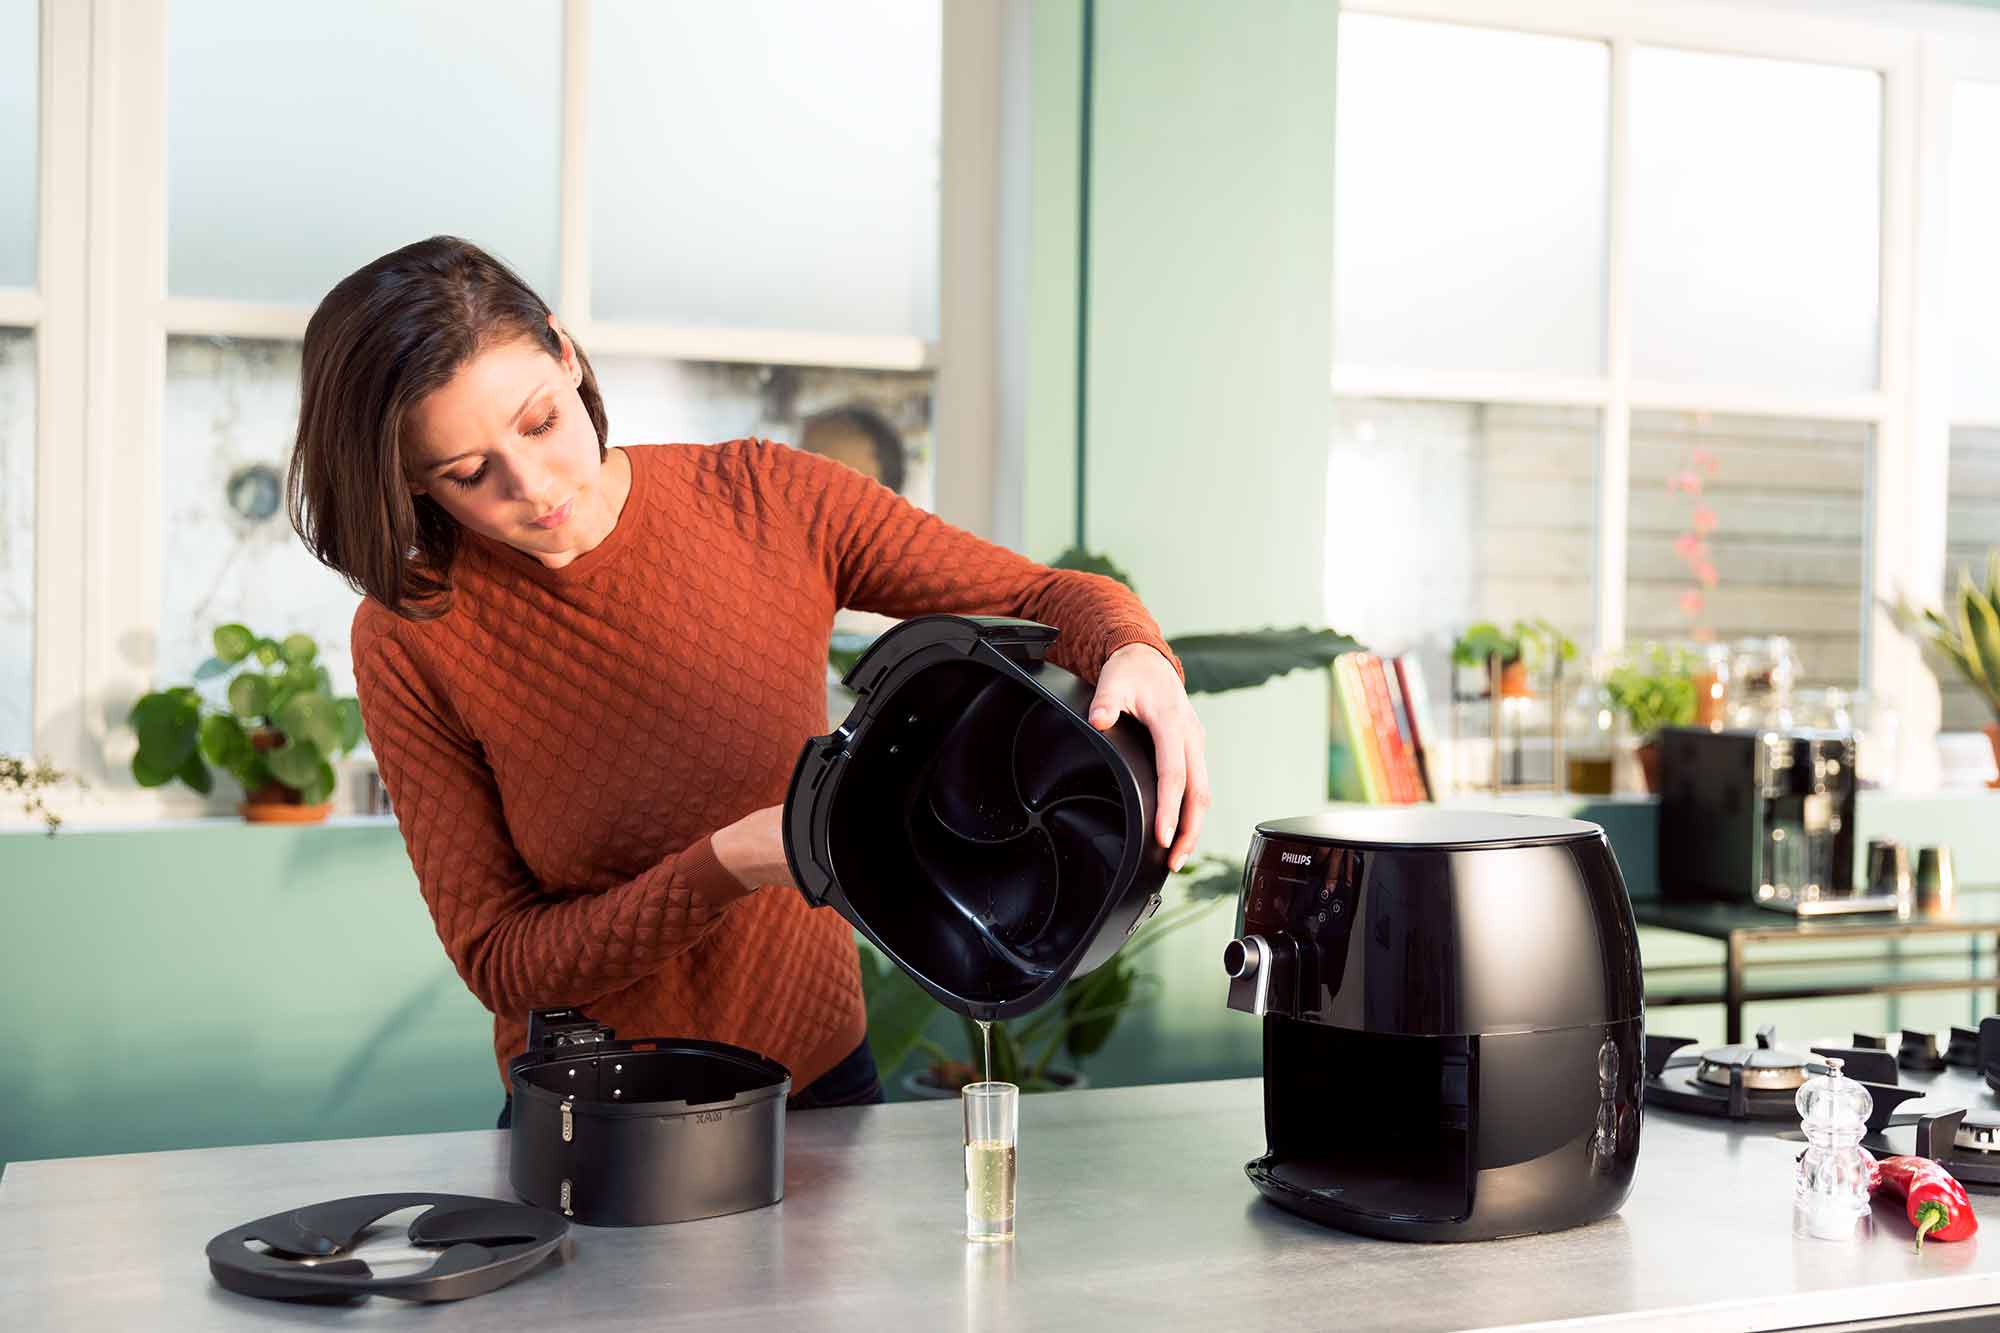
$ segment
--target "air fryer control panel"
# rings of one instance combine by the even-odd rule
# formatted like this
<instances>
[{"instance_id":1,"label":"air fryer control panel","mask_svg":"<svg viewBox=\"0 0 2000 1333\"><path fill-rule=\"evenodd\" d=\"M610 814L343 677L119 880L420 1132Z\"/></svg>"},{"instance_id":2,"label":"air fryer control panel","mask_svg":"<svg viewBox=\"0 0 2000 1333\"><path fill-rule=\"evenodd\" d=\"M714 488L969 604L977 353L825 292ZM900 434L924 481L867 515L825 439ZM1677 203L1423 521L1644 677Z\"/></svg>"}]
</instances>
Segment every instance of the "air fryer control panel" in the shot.
<instances>
[{"instance_id":1,"label":"air fryer control panel","mask_svg":"<svg viewBox=\"0 0 2000 1333\"><path fill-rule=\"evenodd\" d=\"M1369 853L1355 848L1258 836L1254 838L1246 865L1237 932L1239 938L1262 937L1278 955L1286 984L1269 995L1267 1012L1308 1018L1319 1012L1322 996L1339 991Z\"/></svg>"}]
</instances>

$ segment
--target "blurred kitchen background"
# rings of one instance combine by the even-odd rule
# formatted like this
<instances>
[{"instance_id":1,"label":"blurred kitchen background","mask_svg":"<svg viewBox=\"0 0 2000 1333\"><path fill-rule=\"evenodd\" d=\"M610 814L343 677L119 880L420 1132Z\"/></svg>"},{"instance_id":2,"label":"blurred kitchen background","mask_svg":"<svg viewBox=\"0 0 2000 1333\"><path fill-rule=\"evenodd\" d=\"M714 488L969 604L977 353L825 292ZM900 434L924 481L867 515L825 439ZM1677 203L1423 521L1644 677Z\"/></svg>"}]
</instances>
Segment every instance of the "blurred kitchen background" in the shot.
<instances>
[{"instance_id":1,"label":"blurred kitchen background","mask_svg":"<svg viewBox=\"0 0 2000 1333\"><path fill-rule=\"evenodd\" d=\"M1862 831L1954 847L1965 888L2000 883L1995 706L1895 608L1958 614L1961 568L1988 597L2000 515L2000 3L1860 0L373 0L276 6L240 0L0 0L0 757L1 1158L478 1126L492 1119L487 1021L438 948L364 743L343 756L324 824L252 827L226 774L210 793L134 782L134 700L197 678L223 624L312 638L333 694L352 693L346 638L356 596L302 550L281 505L306 318L333 281L398 244L446 231L493 249L551 301L598 370L616 443L765 436L837 452L953 522L1044 560L1081 551L1115 563L1170 634L1330 625L1394 666L1407 750L1423 735L1422 799L1579 813L1607 824L1636 898L1658 893L1643 747L1663 722L1843 727L1860 737ZM1209 730L1216 806L1176 924L1133 960L1118 1022L1023 1035L1067 1081L1134 1082L1254 1073L1257 1028L1221 1005L1233 872L1256 821L1392 794L1370 788L1336 669L1319 664L1197 702ZM1894 989L1944 969L1857 961L1863 993L1754 1008L1798 1036L1962 1022L1995 1010L1995 990ZM879 977L881 1056L905 1096L965 1042ZM1713 942L1649 929L1646 958L1682 979L1717 960ZM1721 1003L1685 1003L1674 1029L1720 1037ZM1951 966L1992 977L1995 939L1972 937ZM137 1094L122 1117L99 1080L107 1054ZM202 1086L226 1062L229 1101Z\"/></svg>"}]
</instances>

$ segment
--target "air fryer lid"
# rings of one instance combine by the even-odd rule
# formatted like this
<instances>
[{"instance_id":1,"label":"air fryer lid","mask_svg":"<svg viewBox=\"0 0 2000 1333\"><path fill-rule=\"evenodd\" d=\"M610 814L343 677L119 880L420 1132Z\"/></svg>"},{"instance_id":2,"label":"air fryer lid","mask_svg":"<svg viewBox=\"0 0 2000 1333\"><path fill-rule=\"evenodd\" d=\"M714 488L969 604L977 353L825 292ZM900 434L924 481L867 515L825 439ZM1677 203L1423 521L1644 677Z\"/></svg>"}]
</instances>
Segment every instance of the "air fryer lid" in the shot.
<instances>
[{"instance_id":1,"label":"air fryer lid","mask_svg":"<svg viewBox=\"0 0 2000 1333\"><path fill-rule=\"evenodd\" d=\"M1150 835L1156 797L1150 733L1128 716L1105 734L1088 725L1091 686L1042 659L1057 630L1028 621L934 615L905 622L880 637L845 679L859 701L839 730L806 743L786 802L785 839L792 874L809 902L833 907L940 1002L975 1018L1005 1018L1038 1008L1069 979L1100 964L1155 906L1166 871L1164 852Z\"/></svg>"}]
</instances>

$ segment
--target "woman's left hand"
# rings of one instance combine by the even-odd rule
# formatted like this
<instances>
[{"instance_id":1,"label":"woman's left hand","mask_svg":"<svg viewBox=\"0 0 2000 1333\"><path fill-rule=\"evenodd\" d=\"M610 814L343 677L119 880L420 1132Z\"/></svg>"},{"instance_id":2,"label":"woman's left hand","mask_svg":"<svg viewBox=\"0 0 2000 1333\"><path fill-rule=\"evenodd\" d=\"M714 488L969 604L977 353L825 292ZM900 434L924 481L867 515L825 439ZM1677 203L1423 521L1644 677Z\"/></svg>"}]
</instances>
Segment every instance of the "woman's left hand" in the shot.
<instances>
[{"instance_id":1,"label":"woman's left hand","mask_svg":"<svg viewBox=\"0 0 2000 1333\"><path fill-rule=\"evenodd\" d=\"M1168 848L1169 869L1178 870L1193 850L1211 800L1205 756L1205 733L1173 665L1159 651L1147 644L1130 643L1113 652L1102 667L1088 720L1099 732L1111 729L1121 712L1130 714L1149 728L1155 745L1158 782L1157 835L1160 845Z\"/></svg>"}]
</instances>

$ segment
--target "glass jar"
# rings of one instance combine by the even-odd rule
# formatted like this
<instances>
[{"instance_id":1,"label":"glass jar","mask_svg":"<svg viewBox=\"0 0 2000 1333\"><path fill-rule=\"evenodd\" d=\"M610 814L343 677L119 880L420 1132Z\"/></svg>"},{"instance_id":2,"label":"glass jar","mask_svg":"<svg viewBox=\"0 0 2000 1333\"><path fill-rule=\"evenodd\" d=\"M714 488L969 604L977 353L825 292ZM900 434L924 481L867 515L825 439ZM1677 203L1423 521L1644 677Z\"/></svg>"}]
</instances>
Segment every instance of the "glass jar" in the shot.
<instances>
[{"instance_id":1,"label":"glass jar","mask_svg":"<svg viewBox=\"0 0 2000 1333\"><path fill-rule=\"evenodd\" d=\"M1792 726L1793 692L1801 667L1788 638L1782 635L1739 640L1734 646L1730 662L1729 703L1730 726L1741 728L1786 730Z\"/></svg>"},{"instance_id":2,"label":"glass jar","mask_svg":"<svg viewBox=\"0 0 2000 1333\"><path fill-rule=\"evenodd\" d=\"M1572 689L1564 711L1563 746L1565 761L1564 787L1571 793L1588 795L1610 795L1614 789L1614 773L1617 756L1616 717L1609 697L1603 686L1586 681Z\"/></svg>"},{"instance_id":3,"label":"glass jar","mask_svg":"<svg viewBox=\"0 0 2000 1333\"><path fill-rule=\"evenodd\" d=\"M1728 706L1731 681L1731 652L1727 645L1715 643L1699 644L1694 649L1695 725L1721 731L1728 723Z\"/></svg>"}]
</instances>

